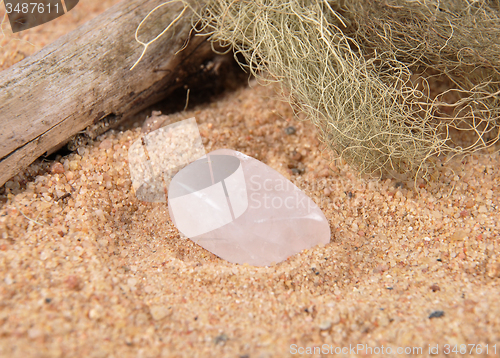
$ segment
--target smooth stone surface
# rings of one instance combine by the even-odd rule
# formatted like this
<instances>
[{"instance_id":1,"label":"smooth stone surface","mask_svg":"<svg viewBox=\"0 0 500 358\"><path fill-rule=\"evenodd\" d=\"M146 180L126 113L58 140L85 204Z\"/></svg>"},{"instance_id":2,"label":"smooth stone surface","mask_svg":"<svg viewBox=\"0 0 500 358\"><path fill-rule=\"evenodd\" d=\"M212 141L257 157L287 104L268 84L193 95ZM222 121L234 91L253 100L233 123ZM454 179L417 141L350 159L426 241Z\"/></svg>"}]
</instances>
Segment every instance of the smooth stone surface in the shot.
<instances>
[{"instance_id":1,"label":"smooth stone surface","mask_svg":"<svg viewBox=\"0 0 500 358\"><path fill-rule=\"evenodd\" d=\"M172 180L168 192L169 212L174 223L181 233L216 255L232 263L266 266L282 261L295 254L320 244L327 244L330 240L330 227L322 211L309 197L286 178L262 162L234 150L222 149L211 152L203 158L190 164L176 174Z\"/></svg>"},{"instance_id":2,"label":"smooth stone surface","mask_svg":"<svg viewBox=\"0 0 500 358\"><path fill-rule=\"evenodd\" d=\"M226 224L239 217L246 211L248 204L245 180L240 160L234 156L222 155L207 155L182 170L176 175L169 188L169 206L174 216L177 228L188 237L194 237L209 232Z\"/></svg>"}]
</instances>

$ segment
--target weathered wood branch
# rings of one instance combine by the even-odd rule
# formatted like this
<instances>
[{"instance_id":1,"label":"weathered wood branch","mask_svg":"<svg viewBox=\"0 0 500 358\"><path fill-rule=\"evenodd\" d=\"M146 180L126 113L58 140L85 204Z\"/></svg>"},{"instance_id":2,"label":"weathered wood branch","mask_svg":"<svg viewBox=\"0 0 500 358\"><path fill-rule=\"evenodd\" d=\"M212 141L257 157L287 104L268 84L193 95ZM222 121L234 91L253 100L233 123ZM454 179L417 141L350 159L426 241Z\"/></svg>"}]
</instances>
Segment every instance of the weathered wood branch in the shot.
<instances>
[{"instance_id":1,"label":"weathered wood branch","mask_svg":"<svg viewBox=\"0 0 500 358\"><path fill-rule=\"evenodd\" d=\"M149 46L140 63L131 72L130 69L142 53L143 46L136 42L134 37L137 26L147 14L164 0L127 0L116 5L104 13L31 56L0 73L0 185L25 168L37 158L97 121L111 118L115 121L135 114L163 98L183 84L183 79L199 69L202 63L213 56L210 46L203 37L192 37L186 50L174 55L185 43L190 35L191 26L188 15L180 20L171 30ZM161 32L182 10L181 3L172 3L161 8L148 18L138 35L141 40L147 42Z\"/></svg>"}]
</instances>

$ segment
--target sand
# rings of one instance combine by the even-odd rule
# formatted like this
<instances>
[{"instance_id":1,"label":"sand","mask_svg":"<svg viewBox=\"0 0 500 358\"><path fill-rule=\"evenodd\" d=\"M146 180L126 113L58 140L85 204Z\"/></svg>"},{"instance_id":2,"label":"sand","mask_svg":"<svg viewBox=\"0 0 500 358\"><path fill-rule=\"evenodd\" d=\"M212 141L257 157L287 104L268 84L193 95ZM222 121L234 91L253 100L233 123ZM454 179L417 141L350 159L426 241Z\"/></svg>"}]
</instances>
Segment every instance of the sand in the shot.
<instances>
[{"instance_id":1,"label":"sand","mask_svg":"<svg viewBox=\"0 0 500 358\"><path fill-rule=\"evenodd\" d=\"M486 152L445 162L441 157L428 181L363 178L345 163L331 159L317 138L314 126L294 118L290 107L276 98L274 88L252 84L221 96L218 101L168 116L170 123L195 116L207 151L228 147L259 159L291 180L321 207L331 226L332 236L330 244L305 251L269 268L230 264L181 236L169 221L167 205L139 202L132 189L127 162L127 148L142 135L139 121L131 129L110 131L77 152L50 162L38 161L0 188L0 357L239 357L338 356L402 356L411 351L414 356L428 356L430 347L441 356L500 355L500 217L499 210L500 154ZM87 0L77 6L97 6L98 2Z\"/></svg>"}]
</instances>

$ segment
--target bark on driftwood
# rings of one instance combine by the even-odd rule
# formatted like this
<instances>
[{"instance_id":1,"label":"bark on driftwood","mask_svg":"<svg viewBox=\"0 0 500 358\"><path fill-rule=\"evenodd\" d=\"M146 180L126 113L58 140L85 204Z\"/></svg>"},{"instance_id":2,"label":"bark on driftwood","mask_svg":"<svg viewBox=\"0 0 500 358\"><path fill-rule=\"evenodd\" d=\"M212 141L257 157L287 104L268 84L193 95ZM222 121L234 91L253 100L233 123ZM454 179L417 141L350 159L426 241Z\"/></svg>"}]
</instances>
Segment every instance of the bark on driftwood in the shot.
<instances>
[{"instance_id":1,"label":"bark on driftwood","mask_svg":"<svg viewBox=\"0 0 500 358\"><path fill-rule=\"evenodd\" d=\"M174 56L177 51L183 47L190 34L191 25L188 16L181 20L157 41L150 45L140 63L131 72L130 69L142 52L143 46L136 42L134 36L137 26L146 15L164 0L126 0L114 6L104 13L31 56L0 73L0 185L25 168L37 158L51 149L65 142L72 136L92 124L102 120L115 122L140 111L160 100L183 84L183 79L199 69L202 63L213 56L210 46L203 37L193 37L185 50ZM149 17L139 32L139 39L146 43L161 32L182 10L182 4L175 3L162 7Z\"/></svg>"}]
</instances>

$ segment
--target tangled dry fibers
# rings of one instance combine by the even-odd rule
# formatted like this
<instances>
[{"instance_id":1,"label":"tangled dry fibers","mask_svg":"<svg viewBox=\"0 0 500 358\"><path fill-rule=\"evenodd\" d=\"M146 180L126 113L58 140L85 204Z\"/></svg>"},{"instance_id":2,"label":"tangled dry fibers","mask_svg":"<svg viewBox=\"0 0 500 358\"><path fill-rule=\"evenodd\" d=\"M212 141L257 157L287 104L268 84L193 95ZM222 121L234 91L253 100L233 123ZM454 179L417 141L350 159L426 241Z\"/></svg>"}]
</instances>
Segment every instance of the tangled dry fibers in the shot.
<instances>
[{"instance_id":1,"label":"tangled dry fibers","mask_svg":"<svg viewBox=\"0 0 500 358\"><path fill-rule=\"evenodd\" d=\"M414 177L426 174L434 156L441 154L451 157L457 154L464 154L495 145L499 138L500 50L500 9L497 1L477 0L353 0L349 1L305 0L212 0L203 2L195 0L194 4L185 2L185 9L191 10L193 27L199 34L208 35L212 43L232 50L245 68L264 82L277 82L287 100L317 126L322 141L339 156L363 173L379 174L390 173L409 173Z\"/></svg>"}]
</instances>

